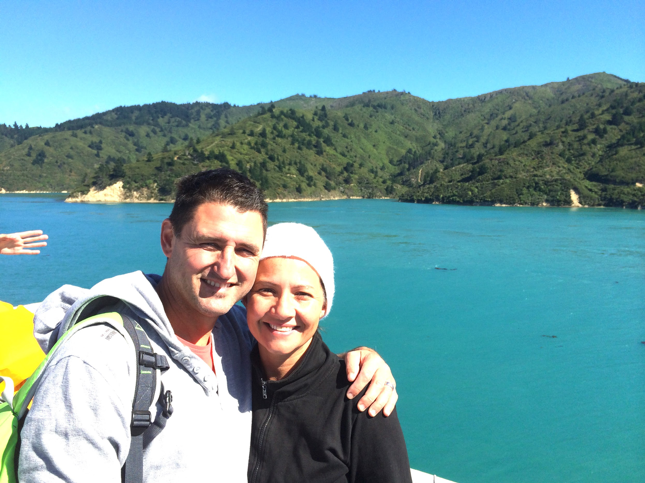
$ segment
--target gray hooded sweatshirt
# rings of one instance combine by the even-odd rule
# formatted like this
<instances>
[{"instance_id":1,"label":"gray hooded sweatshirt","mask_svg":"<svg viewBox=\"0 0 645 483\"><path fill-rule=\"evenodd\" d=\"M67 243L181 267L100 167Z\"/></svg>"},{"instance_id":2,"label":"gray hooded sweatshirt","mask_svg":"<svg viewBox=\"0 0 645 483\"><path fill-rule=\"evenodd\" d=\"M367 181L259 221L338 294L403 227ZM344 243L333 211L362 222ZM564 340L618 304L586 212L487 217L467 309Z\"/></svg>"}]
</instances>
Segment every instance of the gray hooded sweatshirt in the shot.
<instances>
[{"instance_id":1,"label":"gray hooded sweatshirt","mask_svg":"<svg viewBox=\"0 0 645 483\"><path fill-rule=\"evenodd\" d=\"M85 304L97 296L110 295L123 301L105 311L125 313L137 319L150 338L155 352L166 355L171 368L162 375L163 389L172 391L174 412L168 420L161 421L161 405L157 404L156 424L166 424L162 430L144 440L144 481L155 482L246 482L251 426L251 368L249 356L253 340L247 329L245 309L235 305L227 315L219 317L213 331L213 351L216 373L177 339L154 288L161 278L156 275L145 275L139 271L104 280L89 290L66 285L46 298L35 314L35 335L46 352L77 317ZM44 375L23 428L19 465L19 482L121 482L121 468L127 457L130 445L130 425L135 382L135 363L131 343L106 324L84 328L58 349Z\"/></svg>"}]
</instances>

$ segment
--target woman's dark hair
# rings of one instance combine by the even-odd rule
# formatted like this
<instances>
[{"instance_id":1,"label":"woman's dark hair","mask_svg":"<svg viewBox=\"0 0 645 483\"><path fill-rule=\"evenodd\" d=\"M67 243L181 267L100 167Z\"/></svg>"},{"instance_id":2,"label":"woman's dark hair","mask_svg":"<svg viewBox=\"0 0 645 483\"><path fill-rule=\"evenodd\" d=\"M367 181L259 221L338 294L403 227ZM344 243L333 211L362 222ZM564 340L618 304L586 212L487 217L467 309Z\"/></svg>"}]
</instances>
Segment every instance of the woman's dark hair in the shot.
<instances>
[{"instance_id":1,"label":"woman's dark hair","mask_svg":"<svg viewBox=\"0 0 645 483\"><path fill-rule=\"evenodd\" d=\"M261 190L247 177L229 168L221 168L200 172L182 177L176 183L177 193L174 205L169 218L176 236L180 236L185 224L191 221L197 208L204 203L212 202L231 205L242 212L253 211L258 212L262 218L264 235L266 235L268 207Z\"/></svg>"}]
</instances>

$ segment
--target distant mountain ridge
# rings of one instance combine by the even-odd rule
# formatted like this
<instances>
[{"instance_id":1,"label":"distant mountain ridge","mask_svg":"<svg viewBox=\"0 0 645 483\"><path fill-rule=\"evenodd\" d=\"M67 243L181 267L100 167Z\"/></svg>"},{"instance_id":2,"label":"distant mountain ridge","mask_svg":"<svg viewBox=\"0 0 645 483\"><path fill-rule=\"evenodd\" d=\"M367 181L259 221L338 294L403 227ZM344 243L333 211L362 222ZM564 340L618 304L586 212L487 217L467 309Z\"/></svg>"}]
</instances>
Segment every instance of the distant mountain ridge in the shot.
<instances>
[{"instance_id":1,"label":"distant mountain ridge","mask_svg":"<svg viewBox=\"0 0 645 483\"><path fill-rule=\"evenodd\" d=\"M275 102L241 107L224 104L197 103L180 105L167 103L122 107L48 128L15 129L0 125L0 187L9 190L99 190L120 180L126 192L145 191L152 199L172 199L175 179L187 173L218 166L230 166L248 174L274 199L324 199L350 196L369 197L397 197L405 201L478 204L571 205L573 192L584 206L639 206L645 203L645 84L632 82L602 72L541 86L509 88L473 97L430 102L402 91L373 92L337 99L298 95Z\"/></svg>"}]
</instances>

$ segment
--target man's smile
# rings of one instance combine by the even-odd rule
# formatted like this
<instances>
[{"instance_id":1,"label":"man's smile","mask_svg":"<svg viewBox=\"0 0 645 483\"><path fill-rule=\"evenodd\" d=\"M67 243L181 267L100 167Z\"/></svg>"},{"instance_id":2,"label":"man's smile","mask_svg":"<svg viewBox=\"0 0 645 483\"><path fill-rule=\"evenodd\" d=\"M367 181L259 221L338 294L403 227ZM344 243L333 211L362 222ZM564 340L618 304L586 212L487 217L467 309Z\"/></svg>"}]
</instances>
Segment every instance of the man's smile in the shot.
<instances>
[{"instance_id":1,"label":"man's smile","mask_svg":"<svg viewBox=\"0 0 645 483\"><path fill-rule=\"evenodd\" d=\"M238 283L221 282L217 282L213 280L202 278L200 280L209 286L215 288L228 288L233 287L238 285Z\"/></svg>"}]
</instances>

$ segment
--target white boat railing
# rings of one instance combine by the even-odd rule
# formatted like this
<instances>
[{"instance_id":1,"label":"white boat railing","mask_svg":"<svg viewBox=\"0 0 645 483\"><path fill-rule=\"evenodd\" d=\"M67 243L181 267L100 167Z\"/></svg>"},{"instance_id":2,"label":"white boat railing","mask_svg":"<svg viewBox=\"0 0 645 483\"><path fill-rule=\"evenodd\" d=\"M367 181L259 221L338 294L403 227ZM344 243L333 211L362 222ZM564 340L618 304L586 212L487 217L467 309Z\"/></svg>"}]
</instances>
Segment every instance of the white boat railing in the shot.
<instances>
[{"instance_id":1,"label":"white boat railing","mask_svg":"<svg viewBox=\"0 0 645 483\"><path fill-rule=\"evenodd\" d=\"M411 469L412 479L413 483L455 483L453 482L437 476L419 471L420 470Z\"/></svg>"}]
</instances>

